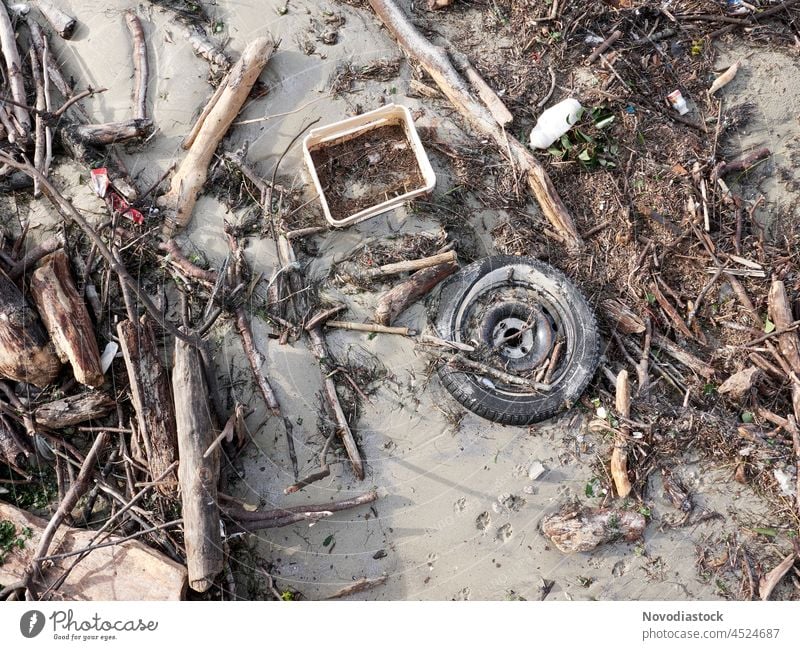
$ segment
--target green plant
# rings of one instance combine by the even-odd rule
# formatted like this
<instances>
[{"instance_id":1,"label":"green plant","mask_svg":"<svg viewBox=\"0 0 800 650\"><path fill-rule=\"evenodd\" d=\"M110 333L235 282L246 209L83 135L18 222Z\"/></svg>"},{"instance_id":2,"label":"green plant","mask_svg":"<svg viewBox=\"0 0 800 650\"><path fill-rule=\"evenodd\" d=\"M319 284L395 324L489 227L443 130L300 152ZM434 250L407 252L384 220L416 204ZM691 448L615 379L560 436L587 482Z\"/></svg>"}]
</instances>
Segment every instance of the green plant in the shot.
<instances>
[{"instance_id":1,"label":"green plant","mask_svg":"<svg viewBox=\"0 0 800 650\"><path fill-rule=\"evenodd\" d=\"M548 153L562 161L572 160L580 162L586 169L599 168L613 168L617 166L616 159L619 149L617 143L613 141L606 129L615 121L615 115L605 107L601 106L584 111L580 124L580 128L576 128L563 135L557 142L548 149Z\"/></svg>"},{"instance_id":2,"label":"green plant","mask_svg":"<svg viewBox=\"0 0 800 650\"><path fill-rule=\"evenodd\" d=\"M32 530L26 526L18 533L14 523L7 520L0 520L0 565L2 565L10 552L17 548L21 549L24 548L26 540L30 539L32 535Z\"/></svg>"},{"instance_id":3,"label":"green plant","mask_svg":"<svg viewBox=\"0 0 800 650\"><path fill-rule=\"evenodd\" d=\"M711 396L717 393L717 387L714 383L706 382L703 387L703 396Z\"/></svg>"}]
</instances>

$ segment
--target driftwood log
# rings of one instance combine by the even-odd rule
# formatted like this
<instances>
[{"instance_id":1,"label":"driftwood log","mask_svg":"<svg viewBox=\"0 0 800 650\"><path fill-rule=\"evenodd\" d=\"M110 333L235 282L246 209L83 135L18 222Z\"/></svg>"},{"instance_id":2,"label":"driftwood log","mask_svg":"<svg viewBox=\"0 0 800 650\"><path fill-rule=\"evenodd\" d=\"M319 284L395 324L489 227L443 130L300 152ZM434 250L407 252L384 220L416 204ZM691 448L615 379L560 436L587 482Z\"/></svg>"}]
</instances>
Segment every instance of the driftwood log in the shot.
<instances>
[{"instance_id":1,"label":"driftwood log","mask_svg":"<svg viewBox=\"0 0 800 650\"><path fill-rule=\"evenodd\" d=\"M374 319L380 325L388 326L408 307L430 291L440 282L458 269L458 264L450 262L420 270L411 275L407 280L397 285L381 296L376 307Z\"/></svg>"},{"instance_id":2,"label":"driftwood log","mask_svg":"<svg viewBox=\"0 0 800 650\"><path fill-rule=\"evenodd\" d=\"M151 132L153 125L152 120L135 118L120 122L97 124L74 125L67 129L75 138L85 145L95 147L115 144L146 137Z\"/></svg>"},{"instance_id":3,"label":"driftwood log","mask_svg":"<svg viewBox=\"0 0 800 650\"><path fill-rule=\"evenodd\" d=\"M178 479L180 484L189 584L194 591L205 592L212 586L215 578L223 569L223 557L217 489L220 470L220 454L218 448L206 457L206 451L216 438L208 396L208 390L199 349L185 342L177 339L172 377L173 392L175 397L176 425L179 459Z\"/></svg>"},{"instance_id":4,"label":"driftwood log","mask_svg":"<svg viewBox=\"0 0 800 650\"><path fill-rule=\"evenodd\" d=\"M169 218L171 222L164 227L170 231L176 228L183 228L190 222L197 197L207 177L209 163L219 143L224 136L246 100L250 91L271 55L274 45L269 38L258 38L248 45L237 63L226 77L224 89L212 97L213 107L202 114L202 123L186 156L179 166L171 181L170 189L160 200L160 204L170 212Z\"/></svg>"},{"instance_id":5,"label":"driftwood log","mask_svg":"<svg viewBox=\"0 0 800 650\"><path fill-rule=\"evenodd\" d=\"M604 543L614 542L621 539L630 542L640 539L646 526L646 521L643 515L633 511L599 508L572 509L546 517L542 524L542 532L564 553L572 553L589 551Z\"/></svg>"},{"instance_id":6,"label":"driftwood log","mask_svg":"<svg viewBox=\"0 0 800 650\"><path fill-rule=\"evenodd\" d=\"M104 382L98 346L94 334L94 327L86 307L77 290L69 266L69 261L64 250L59 250L42 259L38 267L31 277L30 288L32 296L61 361L70 363L77 381L90 387L101 387Z\"/></svg>"},{"instance_id":7,"label":"driftwood log","mask_svg":"<svg viewBox=\"0 0 800 650\"><path fill-rule=\"evenodd\" d=\"M53 348L49 342L37 313L29 304L17 287L4 273L0 271L0 375L16 381L25 381L41 388L49 384L57 376L61 366Z\"/></svg>"},{"instance_id":8,"label":"driftwood log","mask_svg":"<svg viewBox=\"0 0 800 650\"><path fill-rule=\"evenodd\" d=\"M161 476L173 463L177 457L177 443L175 415L168 373L161 359L150 320L145 317L138 324L127 320L120 322L117 327L118 338L125 362L131 390L131 399L137 418L139 433L142 438L151 476ZM169 476L159 483L158 490L166 495L172 494L176 488L175 476Z\"/></svg>"},{"instance_id":9,"label":"driftwood log","mask_svg":"<svg viewBox=\"0 0 800 650\"><path fill-rule=\"evenodd\" d=\"M92 551L76 564L63 584L51 596L58 600L104 601L116 600L133 601L150 600L157 601L182 599L186 585L186 568L136 540L123 541L116 536L105 541L110 544ZM0 565L0 585L10 585L22 581L33 558L34 550L38 547L48 522L9 504L0 502L0 520L11 522L14 527L16 537L23 545L10 551ZM64 527L54 533L50 546L51 560L44 564L36 586L42 590L61 576L74 559L70 554L90 546L96 531Z\"/></svg>"},{"instance_id":10,"label":"driftwood log","mask_svg":"<svg viewBox=\"0 0 800 650\"><path fill-rule=\"evenodd\" d=\"M628 474L628 463L627 438L630 434L630 427L626 424L621 424L621 431L616 434L610 464L610 470L618 495L622 498L627 497L632 489ZM630 419L630 388L627 370L621 370L617 377L616 392L616 409L623 418Z\"/></svg>"},{"instance_id":11,"label":"driftwood log","mask_svg":"<svg viewBox=\"0 0 800 650\"><path fill-rule=\"evenodd\" d=\"M147 97L148 65L145 35L140 21L134 10L127 10L125 14L126 23L131 34L133 42L134 84L134 118L138 120L147 120Z\"/></svg>"},{"instance_id":12,"label":"driftwood log","mask_svg":"<svg viewBox=\"0 0 800 650\"><path fill-rule=\"evenodd\" d=\"M31 121L27 106L27 97L24 82L21 59L17 46L14 29L8 14L5 3L0 3L0 45L6 66L8 88L10 89L11 97L15 103L9 110L15 121L13 125L21 140L25 141L30 133Z\"/></svg>"},{"instance_id":13,"label":"driftwood log","mask_svg":"<svg viewBox=\"0 0 800 650\"><path fill-rule=\"evenodd\" d=\"M63 11L48 0L36 0L36 5L47 21L62 38L68 40L73 36L77 23L76 19Z\"/></svg>"},{"instance_id":14,"label":"driftwood log","mask_svg":"<svg viewBox=\"0 0 800 650\"><path fill-rule=\"evenodd\" d=\"M367 277L371 279L408 272L412 272L449 263L457 263L457 257L455 251L448 251L428 257L412 260L408 260L384 265L367 271Z\"/></svg>"},{"instance_id":15,"label":"driftwood log","mask_svg":"<svg viewBox=\"0 0 800 650\"><path fill-rule=\"evenodd\" d=\"M576 249L582 245L582 241L571 217L542 165L524 145L506 131L494 118L489 109L471 95L468 86L449 60L445 49L436 46L423 36L393 0L369 0L370 5L403 50L411 57L417 60L466 120L479 132L495 141L500 150L509 153L514 169L525 174L529 188L537 200L545 216L551 223L557 232L571 248Z\"/></svg>"},{"instance_id":16,"label":"driftwood log","mask_svg":"<svg viewBox=\"0 0 800 650\"><path fill-rule=\"evenodd\" d=\"M772 282L768 296L768 311L777 331L783 331L777 338L778 346L781 355L788 364L796 379L791 383L794 417L800 421L800 364L800 341L796 332L790 328L793 321L791 306L788 300L784 283L778 279Z\"/></svg>"},{"instance_id":17,"label":"driftwood log","mask_svg":"<svg viewBox=\"0 0 800 650\"><path fill-rule=\"evenodd\" d=\"M74 426L83 422L103 417L111 412L116 407L116 401L104 393L96 391L93 391L66 397L37 406L32 413L37 424L53 429L61 429Z\"/></svg>"}]
</instances>

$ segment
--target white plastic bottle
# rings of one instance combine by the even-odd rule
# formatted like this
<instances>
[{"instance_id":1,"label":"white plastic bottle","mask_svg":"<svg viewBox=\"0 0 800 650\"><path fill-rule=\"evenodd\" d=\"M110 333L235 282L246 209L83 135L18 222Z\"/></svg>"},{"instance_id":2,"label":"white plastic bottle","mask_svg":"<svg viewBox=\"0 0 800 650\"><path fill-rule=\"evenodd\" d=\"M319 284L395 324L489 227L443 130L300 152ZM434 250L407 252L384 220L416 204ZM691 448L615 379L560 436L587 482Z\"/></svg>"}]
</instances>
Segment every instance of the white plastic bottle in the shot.
<instances>
[{"instance_id":1,"label":"white plastic bottle","mask_svg":"<svg viewBox=\"0 0 800 650\"><path fill-rule=\"evenodd\" d=\"M575 98L568 98L551 107L542 113L531 132L530 139L531 146L538 149L546 149L573 127L580 117L583 109L580 103Z\"/></svg>"}]
</instances>

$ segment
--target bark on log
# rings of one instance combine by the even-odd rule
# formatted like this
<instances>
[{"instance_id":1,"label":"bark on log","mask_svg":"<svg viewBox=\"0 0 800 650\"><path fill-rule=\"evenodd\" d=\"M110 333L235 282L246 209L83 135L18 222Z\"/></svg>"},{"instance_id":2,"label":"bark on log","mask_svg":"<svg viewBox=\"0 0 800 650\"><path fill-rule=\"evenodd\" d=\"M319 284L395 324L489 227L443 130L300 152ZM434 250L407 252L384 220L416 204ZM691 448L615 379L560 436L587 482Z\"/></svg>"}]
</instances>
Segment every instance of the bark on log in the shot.
<instances>
[{"instance_id":1,"label":"bark on log","mask_svg":"<svg viewBox=\"0 0 800 650\"><path fill-rule=\"evenodd\" d=\"M36 407L32 413L37 424L53 429L60 429L73 426L89 420L98 419L110 413L116 407L116 401L102 392L89 392L52 401Z\"/></svg>"},{"instance_id":2,"label":"bark on log","mask_svg":"<svg viewBox=\"0 0 800 650\"><path fill-rule=\"evenodd\" d=\"M381 325L388 326L408 307L430 291L440 282L458 269L458 265L453 263L447 263L417 271L404 282L395 286L381 297L376 308L374 320Z\"/></svg>"},{"instance_id":3,"label":"bark on log","mask_svg":"<svg viewBox=\"0 0 800 650\"><path fill-rule=\"evenodd\" d=\"M135 139L141 139L149 135L153 126L152 119L131 119L126 121L100 124L92 124L74 125L67 128L72 135L85 145L92 146L105 146L124 142Z\"/></svg>"},{"instance_id":4,"label":"bark on log","mask_svg":"<svg viewBox=\"0 0 800 650\"><path fill-rule=\"evenodd\" d=\"M11 430L9 422L2 418L0 421L0 462L5 462L14 468L19 469L24 468L27 462L28 451L19 444L18 439Z\"/></svg>"},{"instance_id":5,"label":"bark on log","mask_svg":"<svg viewBox=\"0 0 800 650\"><path fill-rule=\"evenodd\" d=\"M585 508L578 510L571 510L546 517L542 525L543 533L564 553L586 552L592 550L601 544L613 542L621 539L630 542L640 539L646 526L646 519L637 512L615 509Z\"/></svg>"},{"instance_id":6,"label":"bark on log","mask_svg":"<svg viewBox=\"0 0 800 650\"><path fill-rule=\"evenodd\" d=\"M162 363L152 326L149 319L144 318L139 324L127 320L120 322L117 327L118 337L123 354L130 384L132 404L136 413L139 431L143 439L151 477L162 476L177 458L177 441L175 416L168 372ZM165 495L172 495L177 487L175 475L169 475L159 483L158 490Z\"/></svg>"},{"instance_id":7,"label":"bark on log","mask_svg":"<svg viewBox=\"0 0 800 650\"><path fill-rule=\"evenodd\" d=\"M53 599L73 601L145 601L181 600L186 586L186 568L136 540L128 540L115 545L93 550L74 566L64 584L52 594ZM17 537L22 540L23 546L10 551L0 565L0 584L7 585L22 581L48 522L6 503L0 502L0 520L10 521L14 525ZM96 531L62 527L54 535L49 547L53 555L78 551L92 543ZM43 581L37 581L35 586L43 591L67 569L74 558L69 557L51 560L42 566ZM114 542L119 541L119 537L111 537L105 541ZM30 537L24 532L27 528L31 531Z\"/></svg>"},{"instance_id":8,"label":"bark on log","mask_svg":"<svg viewBox=\"0 0 800 650\"><path fill-rule=\"evenodd\" d=\"M258 38L247 46L240 59L227 76L224 90L219 93L212 109L207 113L190 149L172 179L170 190L160 200L160 204L172 213L169 217L173 220L175 228L183 228L189 223L197 197L207 177L209 163L219 143L224 136L243 105L250 91L268 60L274 47L273 42L267 38ZM165 228L172 229L173 224L167 224Z\"/></svg>"},{"instance_id":9,"label":"bark on log","mask_svg":"<svg viewBox=\"0 0 800 650\"><path fill-rule=\"evenodd\" d=\"M36 5L47 21L60 36L68 41L73 36L77 23L76 19L63 11L48 0L36 0Z\"/></svg>"},{"instance_id":10,"label":"bark on log","mask_svg":"<svg viewBox=\"0 0 800 650\"><path fill-rule=\"evenodd\" d=\"M478 131L494 140L500 150L509 153L514 167L526 175L529 188L538 201L544 215L573 250L582 247L582 241L570 215L543 167L526 146L509 134L496 122L488 108L472 97L467 86L450 62L444 49L435 46L422 35L393 0L369 0L370 5L407 54L418 60L422 66L468 122Z\"/></svg>"},{"instance_id":11,"label":"bark on log","mask_svg":"<svg viewBox=\"0 0 800 650\"><path fill-rule=\"evenodd\" d=\"M94 334L94 327L85 305L76 288L69 267L69 263L66 253L61 249L43 258L37 269L32 275L30 285L31 293L45 326L51 337L58 355L62 362L71 364L76 380L85 385L96 388L103 385L104 377L101 367L99 350Z\"/></svg>"},{"instance_id":12,"label":"bark on log","mask_svg":"<svg viewBox=\"0 0 800 650\"><path fill-rule=\"evenodd\" d=\"M0 375L16 381L28 382L42 389L55 379L61 366L53 348L48 340L38 315L15 285L4 273L0 271Z\"/></svg>"},{"instance_id":13,"label":"bark on log","mask_svg":"<svg viewBox=\"0 0 800 650\"><path fill-rule=\"evenodd\" d=\"M4 3L0 3L0 45L5 61L8 75L7 82L13 99L16 104L9 109L16 120L16 127L18 134L23 141L27 138L30 131L31 122L27 107L27 98L22 70L22 65L16 41L14 30Z\"/></svg>"},{"instance_id":14,"label":"bark on log","mask_svg":"<svg viewBox=\"0 0 800 650\"><path fill-rule=\"evenodd\" d=\"M640 334L645 332L646 327L643 321L631 310L625 305L619 301L614 299L608 299L603 301L602 305L612 323L616 325L617 330L622 334Z\"/></svg>"},{"instance_id":15,"label":"bark on log","mask_svg":"<svg viewBox=\"0 0 800 650\"><path fill-rule=\"evenodd\" d=\"M215 438L208 398L208 390L198 349L181 340L177 340L172 380L176 411L176 425L179 459L178 479L180 483L189 584L194 591L205 592L212 586L215 578L223 570L223 556L217 490L220 468L220 457L218 448L205 458L205 453Z\"/></svg>"}]
</instances>

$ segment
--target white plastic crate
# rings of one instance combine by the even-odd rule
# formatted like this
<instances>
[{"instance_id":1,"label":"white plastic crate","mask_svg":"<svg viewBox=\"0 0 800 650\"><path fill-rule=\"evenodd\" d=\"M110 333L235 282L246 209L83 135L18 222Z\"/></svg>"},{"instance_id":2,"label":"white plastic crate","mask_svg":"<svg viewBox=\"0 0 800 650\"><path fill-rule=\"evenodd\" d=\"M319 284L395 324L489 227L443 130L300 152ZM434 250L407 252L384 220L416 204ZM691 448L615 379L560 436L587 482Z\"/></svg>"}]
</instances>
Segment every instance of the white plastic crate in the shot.
<instances>
[{"instance_id":1,"label":"white plastic crate","mask_svg":"<svg viewBox=\"0 0 800 650\"><path fill-rule=\"evenodd\" d=\"M415 128L409 109L404 106L390 104L369 112L338 122L311 130L303 140L303 151L304 159L321 202L326 220L334 227L348 226L392 209L413 198L428 193L435 187L436 177ZM415 154L418 167L424 182L422 187L361 210L338 220L332 216L310 152L353 139L376 128L395 125L401 125Z\"/></svg>"}]
</instances>

